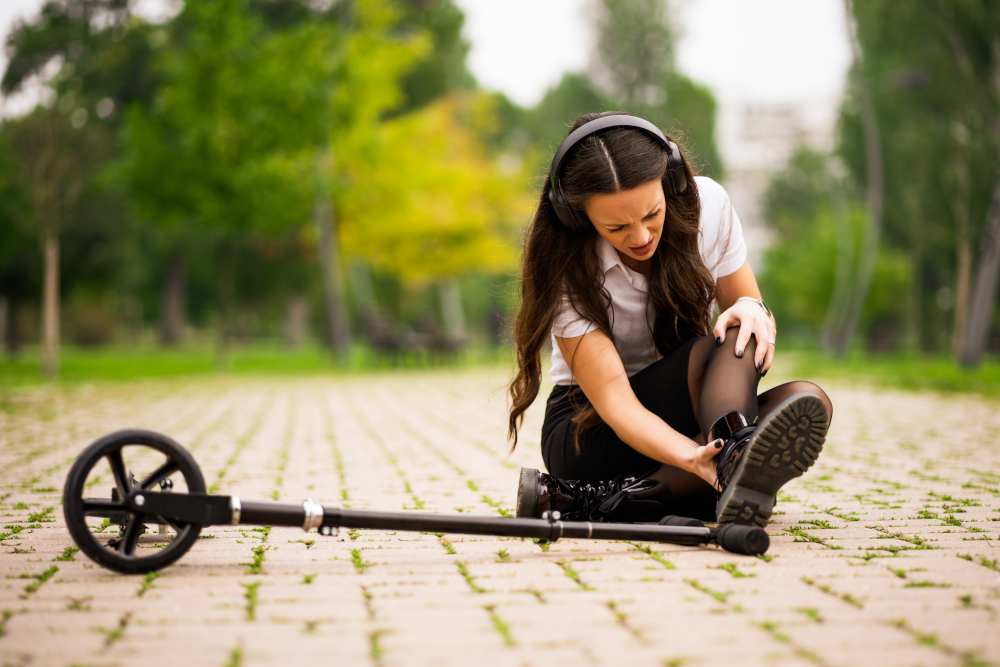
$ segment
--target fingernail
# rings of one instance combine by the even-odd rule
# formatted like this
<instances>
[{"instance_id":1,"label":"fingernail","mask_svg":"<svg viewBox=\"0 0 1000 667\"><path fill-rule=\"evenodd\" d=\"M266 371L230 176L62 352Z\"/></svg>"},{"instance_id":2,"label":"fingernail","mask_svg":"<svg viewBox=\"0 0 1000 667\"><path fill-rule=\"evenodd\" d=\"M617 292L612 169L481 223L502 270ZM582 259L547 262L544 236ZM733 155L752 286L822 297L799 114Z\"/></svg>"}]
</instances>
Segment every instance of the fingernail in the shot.
<instances>
[{"instance_id":1,"label":"fingernail","mask_svg":"<svg viewBox=\"0 0 1000 667\"><path fill-rule=\"evenodd\" d=\"M761 375L761 377L763 377L767 375L768 370L764 370Z\"/></svg>"},{"instance_id":2,"label":"fingernail","mask_svg":"<svg viewBox=\"0 0 1000 667\"><path fill-rule=\"evenodd\" d=\"M743 352L744 351L741 350L737 351L736 355L738 358L742 358L743 356Z\"/></svg>"},{"instance_id":3,"label":"fingernail","mask_svg":"<svg viewBox=\"0 0 1000 667\"><path fill-rule=\"evenodd\" d=\"M723 446L723 441L721 438L714 441L714 445L717 449L721 449Z\"/></svg>"},{"instance_id":4,"label":"fingernail","mask_svg":"<svg viewBox=\"0 0 1000 667\"><path fill-rule=\"evenodd\" d=\"M721 337L716 337L716 340L717 344L721 345L722 343L723 342Z\"/></svg>"},{"instance_id":5,"label":"fingernail","mask_svg":"<svg viewBox=\"0 0 1000 667\"><path fill-rule=\"evenodd\" d=\"M763 361L761 361L757 363L757 367L758 371L762 371Z\"/></svg>"}]
</instances>

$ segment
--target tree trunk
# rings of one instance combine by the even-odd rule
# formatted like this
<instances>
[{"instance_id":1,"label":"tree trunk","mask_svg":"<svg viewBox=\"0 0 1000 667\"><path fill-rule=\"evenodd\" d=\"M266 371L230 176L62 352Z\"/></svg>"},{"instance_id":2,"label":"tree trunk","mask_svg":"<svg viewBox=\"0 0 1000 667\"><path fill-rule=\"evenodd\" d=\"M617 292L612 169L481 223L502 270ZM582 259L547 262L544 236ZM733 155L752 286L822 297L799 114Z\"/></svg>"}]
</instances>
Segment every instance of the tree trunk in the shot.
<instances>
[{"instance_id":1,"label":"tree trunk","mask_svg":"<svg viewBox=\"0 0 1000 667\"><path fill-rule=\"evenodd\" d=\"M181 252L177 252L172 256L167 271L162 298L162 311L160 320L159 335L161 345L168 347L177 346L180 342L183 334L185 303L185 258Z\"/></svg>"},{"instance_id":2,"label":"tree trunk","mask_svg":"<svg viewBox=\"0 0 1000 667\"><path fill-rule=\"evenodd\" d=\"M449 342L463 344L467 337L464 311L461 299L459 284L456 279L452 278L440 283L439 289L445 337Z\"/></svg>"},{"instance_id":3,"label":"tree trunk","mask_svg":"<svg viewBox=\"0 0 1000 667\"><path fill-rule=\"evenodd\" d=\"M955 160L957 187L954 209L956 228L956 282L952 345L953 356L956 360L961 358L967 316L972 268L972 251L969 231L970 215L969 211L971 182L969 170L968 152L964 144Z\"/></svg>"},{"instance_id":4,"label":"tree trunk","mask_svg":"<svg viewBox=\"0 0 1000 667\"><path fill-rule=\"evenodd\" d=\"M921 349L921 333L923 289L923 275L922 271L924 251L923 240L923 223L921 207L915 189L911 188L906 194L907 206L911 222L910 227L910 264L912 273L911 277L907 319L906 344L909 352L916 353Z\"/></svg>"},{"instance_id":5,"label":"tree trunk","mask_svg":"<svg viewBox=\"0 0 1000 667\"><path fill-rule=\"evenodd\" d=\"M59 363L59 242L58 235L52 231L48 231L44 240L44 270L42 320L42 373L45 378L52 379L57 376Z\"/></svg>"},{"instance_id":6,"label":"tree trunk","mask_svg":"<svg viewBox=\"0 0 1000 667\"><path fill-rule=\"evenodd\" d=\"M854 265L854 231L847 202L841 184L830 178L826 183L831 202L835 231L836 250L834 284L824 321L823 334L823 346L828 349L834 347L834 343L837 339L837 333L843 329L851 290L851 284Z\"/></svg>"},{"instance_id":7,"label":"tree trunk","mask_svg":"<svg viewBox=\"0 0 1000 667\"><path fill-rule=\"evenodd\" d=\"M997 282L1000 275L1000 160L998 160L998 168L980 250L975 286L969 309L969 313L960 360L963 365L970 366L977 365L985 348L997 291Z\"/></svg>"},{"instance_id":8,"label":"tree trunk","mask_svg":"<svg viewBox=\"0 0 1000 667\"><path fill-rule=\"evenodd\" d=\"M6 296L0 296L0 350L6 350L9 348L8 327L9 318L8 316L10 305L9 307L10 302Z\"/></svg>"},{"instance_id":9,"label":"tree trunk","mask_svg":"<svg viewBox=\"0 0 1000 667\"><path fill-rule=\"evenodd\" d=\"M877 120L874 104L863 72L861 48L857 38L855 21L851 9L851 0L844 0L849 36L855 65L854 82L859 99L865 141L867 176L867 200L869 211L869 218L864 240L861 247L856 279L844 326L835 340L835 351L839 354L846 352L855 333L866 301L878 254L881 227L884 192L883 164Z\"/></svg>"},{"instance_id":10,"label":"tree trunk","mask_svg":"<svg viewBox=\"0 0 1000 667\"><path fill-rule=\"evenodd\" d=\"M224 241L220 249L219 282L219 298L220 318L217 335L216 361L217 369L228 370L230 366L229 347L235 301L235 250L231 241Z\"/></svg>"},{"instance_id":11,"label":"tree trunk","mask_svg":"<svg viewBox=\"0 0 1000 667\"><path fill-rule=\"evenodd\" d=\"M19 354L21 347L20 303L16 296L10 298L8 309L8 323L6 331L6 348L10 360L14 360Z\"/></svg>"},{"instance_id":12,"label":"tree trunk","mask_svg":"<svg viewBox=\"0 0 1000 667\"><path fill-rule=\"evenodd\" d=\"M294 349L300 347L304 340L309 311L307 299L300 295L295 295L289 299L286 309L286 317L285 324L284 339L286 346Z\"/></svg>"},{"instance_id":13,"label":"tree trunk","mask_svg":"<svg viewBox=\"0 0 1000 667\"><path fill-rule=\"evenodd\" d=\"M331 344L338 358L342 361L348 360L351 339L351 334L346 314L344 285L334 213L331 200L327 193L318 192L315 203L315 219L319 235L320 264L322 269L327 318Z\"/></svg>"}]
</instances>

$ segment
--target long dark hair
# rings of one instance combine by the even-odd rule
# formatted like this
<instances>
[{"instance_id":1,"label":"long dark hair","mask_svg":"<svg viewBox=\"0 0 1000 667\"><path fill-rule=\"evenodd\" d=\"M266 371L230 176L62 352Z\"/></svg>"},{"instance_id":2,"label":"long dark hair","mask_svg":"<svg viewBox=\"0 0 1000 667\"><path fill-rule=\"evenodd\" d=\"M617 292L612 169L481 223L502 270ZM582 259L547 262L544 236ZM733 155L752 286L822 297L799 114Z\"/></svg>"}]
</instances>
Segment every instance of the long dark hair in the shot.
<instances>
[{"instance_id":1,"label":"long dark hair","mask_svg":"<svg viewBox=\"0 0 1000 667\"><path fill-rule=\"evenodd\" d=\"M516 448L518 431L525 412L537 396L541 382L542 351L548 340L553 321L559 312L563 293L577 313L614 341L611 326L611 296L604 287L598 250L601 237L592 226L581 232L572 231L561 223L549 203L550 180L546 177L536 211L526 234L521 277L521 306L512 331L517 353L517 371L508 389L511 401L508 436ZM653 341L662 355L692 337L708 333L716 285L699 252L700 202L692 168L682 147L681 154L688 185L683 193L666 199L663 234L650 262L646 305L654 314ZM663 146L640 130L618 128L591 135L576 146L564 162L559 179L566 201L581 213L589 196L622 192L664 177L669 159ZM579 430L603 423L600 417L588 402L574 418ZM569 132L599 117L623 113L612 111L580 116Z\"/></svg>"}]
</instances>

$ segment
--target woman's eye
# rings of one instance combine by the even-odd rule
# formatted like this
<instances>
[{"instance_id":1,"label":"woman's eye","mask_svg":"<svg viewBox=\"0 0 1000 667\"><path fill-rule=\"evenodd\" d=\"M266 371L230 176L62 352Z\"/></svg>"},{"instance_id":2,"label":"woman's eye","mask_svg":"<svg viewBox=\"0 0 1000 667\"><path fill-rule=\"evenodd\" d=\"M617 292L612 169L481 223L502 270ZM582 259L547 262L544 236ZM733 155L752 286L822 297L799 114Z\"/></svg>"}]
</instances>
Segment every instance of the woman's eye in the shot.
<instances>
[{"instance_id":1,"label":"woman's eye","mask_svg":"<svg viewBox=\"0 0 1000 667\"><path fill-rule=\"evenodd\" d=\"M617 233L623 230L625 228L623 227L616 227L618 228L611 229L610 232L613 233Z\"/></svg>"},{"instance_id":2,"label":"woman's eye","mask_svg":"<svg viewBox=\"0 0 1000 667\"><path fill-rule=\"evenodd\" d=\"M660 211L659 209L655 211L646 216L644 219L648 220L656 218L659 215Z\"/></svg>"}]
</instances>

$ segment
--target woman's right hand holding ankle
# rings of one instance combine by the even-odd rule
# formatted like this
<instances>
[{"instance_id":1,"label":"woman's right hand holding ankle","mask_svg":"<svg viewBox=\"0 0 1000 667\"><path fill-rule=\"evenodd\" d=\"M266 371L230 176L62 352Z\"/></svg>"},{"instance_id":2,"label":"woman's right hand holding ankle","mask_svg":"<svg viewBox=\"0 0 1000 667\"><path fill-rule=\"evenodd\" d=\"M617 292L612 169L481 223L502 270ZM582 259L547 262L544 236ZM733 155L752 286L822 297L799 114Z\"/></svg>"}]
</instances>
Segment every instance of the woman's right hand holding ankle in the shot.
<instances>
[{"instance_id":1,"label":"woman's right hand holding ankle","mask_svg":"<svg viewBox=\"0 0 1000 667\"><path fill-rule=\"evenodd\" d=\"M715 459L719 454L723 445L723 441L721 438L713 441L704 446L698 446L693 453L693 459L690 471L694 473L703 479L715 489L719 490L717 475L717 464Z\"/></svg>"}]
</instances>

